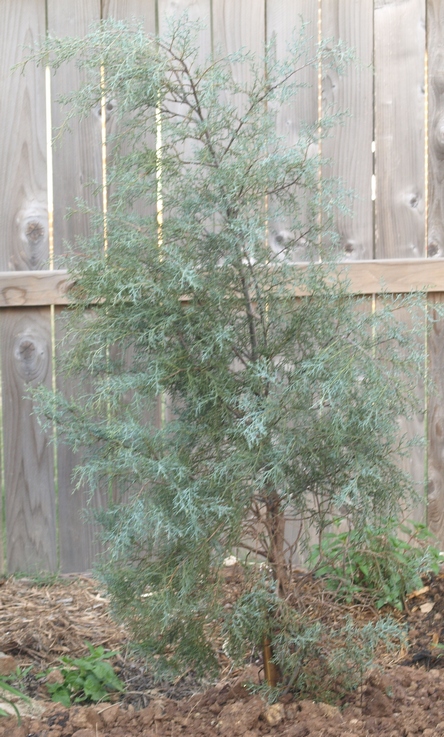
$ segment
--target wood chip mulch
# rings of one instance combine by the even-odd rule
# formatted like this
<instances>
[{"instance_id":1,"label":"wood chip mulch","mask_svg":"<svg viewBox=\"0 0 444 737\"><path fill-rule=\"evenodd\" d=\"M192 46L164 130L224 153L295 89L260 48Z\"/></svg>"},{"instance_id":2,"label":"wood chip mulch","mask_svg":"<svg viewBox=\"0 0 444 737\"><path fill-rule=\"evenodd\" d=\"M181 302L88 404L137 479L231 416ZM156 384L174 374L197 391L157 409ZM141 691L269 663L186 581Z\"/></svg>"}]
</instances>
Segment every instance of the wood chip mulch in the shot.
<instances>
[{"instance_id":1,"label":"wood chip mulch","mask_svg":"<svg viewBox=\"0 0 444 737\"><path fill-rule=\"evenodd\" d=\"M108 601L96 580L86 575L61 577L46 584L29 578L9 578L0 583L0 652L14 656L21 666L38 662L42 668L57 665L59 657L68 654L72 657L79 657L88 652L86 642L93 643L95 647L101 645L108 650L124 650L128 642L124 628L113 621L108 612Z\"/></svg>"}]
</instances>

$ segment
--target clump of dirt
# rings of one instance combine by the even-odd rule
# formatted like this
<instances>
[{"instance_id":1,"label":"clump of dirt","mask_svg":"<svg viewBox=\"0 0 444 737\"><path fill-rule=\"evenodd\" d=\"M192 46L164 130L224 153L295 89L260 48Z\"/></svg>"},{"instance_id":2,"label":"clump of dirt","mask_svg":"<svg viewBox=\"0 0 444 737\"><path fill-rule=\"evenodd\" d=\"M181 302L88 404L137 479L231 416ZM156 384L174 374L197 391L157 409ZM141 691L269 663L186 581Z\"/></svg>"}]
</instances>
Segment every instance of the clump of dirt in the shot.
<instances>
[{"instance_id":1,"label":"clump of dirt","mask_svg":"<svg viewBox=\"0 0 444 737\"><path fill-rule=\"evenodd\" d=\"M149 666L132 655L125 629L113 622L108 613L107 600L96 581L86 576L60 579L49 585L40 586L30 579L7 579L0 588L0 651L11 656L20 668L33 667L18 686L36 699L32 704L40 706L24 716L19 726L15 717L0 719L0 737L176 737L179 733L184 737L260 737L267 734L288 737L362 737L375 734L383 737L444 736L444 650L440 647L444 633L444 574L424 582L424 587L409 597L403 619L409 631L409 645L384 671L375 669L360 687L336 706L306 700L298 700L289 694L271 706L246 687L246 682L258 682L261 677L261 663L251 663L244 671L226 672L218 683L199 684L189 672L174 683L156 685L149 674ZM119 652L112 662L128 689L123 699L91 706L73 706L69 709L50 702L43 683L34 676L40 670L58 665L60 655L65 654L75 657L88 653L85 641Z\"/></svg>"}]
</instances>

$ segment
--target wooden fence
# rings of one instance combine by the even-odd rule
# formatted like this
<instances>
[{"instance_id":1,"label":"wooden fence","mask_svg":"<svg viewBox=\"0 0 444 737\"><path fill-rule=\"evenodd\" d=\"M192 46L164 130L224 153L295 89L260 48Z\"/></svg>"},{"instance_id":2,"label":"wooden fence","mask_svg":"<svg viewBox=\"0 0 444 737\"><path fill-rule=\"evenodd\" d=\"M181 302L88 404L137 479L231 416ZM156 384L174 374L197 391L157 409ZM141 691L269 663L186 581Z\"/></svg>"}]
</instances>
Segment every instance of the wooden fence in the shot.
<instances>
[{"instance_id":1,"label":"wooden fence","mask_svg":"<svg viewBox=\"0 0 444 737\"><path fill-rule=\"evenodd\" d=\"M428 284L432 303L444 302L444 0L2 0L0 7L0 171L3 177L0 198L0 302L2 417L2 523L0 529L0 567L4 570L46 570L79 571L89 569L97 550L93 526L81 520L86 500L72 490L71 473L76 461L67 446L50 443L33 412L33 402L24 396L28 386L43 384L69 390L66 380L54 374L58 314L65 302L66 274L53 269L54 259L63 253L64 242L88 231L88 222L81 214L65 219L77 196L101 207L101 199L86 184L93 179L100 181L106 161L106 135L113 123L113 107L94 110L87 119L73 124L71 133L52 146L50 130L60 123L63 113L56 101L58 94L79 84L79 70L71 63L52 77L48 70L28 65L23 75L10 69L25 56L24 47L34 46L43 35L81 35L100 18L142 19L147 31L162 31L167 16L188 9L191 17L206 20L200 39L203 56L219 46L231 52L243 46L261 55L265 41L275 34L278 53L282 53L292 28L307 20L314 39L339 38L356 49L359 60L343 78L324 70L307 70L307 83L297 103L278 112L278 125L291 142L296 140L301 123L315 121L325 107L349 111L350 116L325 144L323 152L333 159L333 172L356 192L352 217L340 216L337 223L344 260L349 262L353 290L368 294L378 293L382 279L388 291L402 292ZM426 446L413 452L406 465L424 492L425 504L415 512L418 519L426 517L444 546L444 402L437 394L424 400L424 410L406 430L426 436ZM444 325L437 324L428 344L428 375L444 390Z\"/></svg>"}]
</instances>

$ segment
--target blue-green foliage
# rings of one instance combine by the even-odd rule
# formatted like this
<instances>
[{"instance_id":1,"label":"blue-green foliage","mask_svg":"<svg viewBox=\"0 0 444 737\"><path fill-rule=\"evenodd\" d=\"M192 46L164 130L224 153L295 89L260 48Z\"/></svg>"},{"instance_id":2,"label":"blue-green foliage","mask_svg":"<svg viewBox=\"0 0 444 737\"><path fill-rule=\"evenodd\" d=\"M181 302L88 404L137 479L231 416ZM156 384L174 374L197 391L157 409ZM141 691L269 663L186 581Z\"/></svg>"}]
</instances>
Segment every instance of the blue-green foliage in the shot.
<instances>
[{"instance_id":1,"label":"blue-green foliage","mask_svg":"<svg viewBox=\"0 0 444 737\"><path fill-rule=\"evenodd\" d=\"M86 74L86 86L66 98L74 110L87 112L106 95L118 112L117 133L109 145L112 150L105 248L102 216L92 214L92 237L77 243L68 265L74 281L69 337L66 342L66 369L84 378L81 398L42 398L46 414L58 423L68 443L85 452L76 477L92 492L101 487L113 495L113 503L101 514L108 554L102 569L117 615L128 622L136 639L157 665L204 670L216 662L220 621L225 618L234 643L248 607L256 633L284 636L279 624L279 600L292 590L284 528L288 515L321 530L339 513L355 525L397 514L400 502L411 498L412 484L395 459L407 448L399 433L398 418L413 412L424 325L418 307L422 300L381 297L375 311L349 294L346 276L334 263L334 237L330 219L334 203L341 203L335 182L318 174L328 166L318 155L320 139L338 122L334 117L303 127L293 145L276 133L276 111L284 102L298 105L298 69L320 62L341 67L347 54L342 47L318 48L304 29L292 39L286 59L278 59L272 43L263 61L244 52L199 63L193 24L180 20L161 41L116 22L103 23L83 39L48 40L39 57L55 66L76 57ZM234 551L268 563L257 579L257 566L245 565L246 596L227 615L219 575L225 557ZM419 327L417 343L396 313L409 304ZM248 83L235 81L238 67L248 65ZM294 264L302 257L310 262L304 270ZM244 638L244 653L252 645L250 636Z\"/></svg>"}]
</instances>

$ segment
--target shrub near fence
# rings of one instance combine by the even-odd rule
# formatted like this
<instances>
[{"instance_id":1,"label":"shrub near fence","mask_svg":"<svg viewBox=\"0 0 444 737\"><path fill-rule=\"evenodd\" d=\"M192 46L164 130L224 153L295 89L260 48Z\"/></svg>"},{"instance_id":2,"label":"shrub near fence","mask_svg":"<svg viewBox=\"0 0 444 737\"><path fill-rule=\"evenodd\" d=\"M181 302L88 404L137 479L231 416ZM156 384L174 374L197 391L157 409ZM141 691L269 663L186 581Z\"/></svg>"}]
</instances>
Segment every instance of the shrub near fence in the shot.
<instances>
[{"instance_id":1,"label":"shrub near fence","mask_svg":"<svg viewBox=\"0 0 444 737\"><path fill-rule=\"evenodd\" d=\"M355 191L351 216L341 215L337 219L341 257L348 264L352 288L375 302L382 283L387 291L401 292L427 285L431 304L444 302L444 220L442 213L444 171L441 126L444 109L440 67L444 44L444 6L437 0L406 0L387 3L341 0L199 0L4 0L0 7L1 56L0 61L0 167L4 184L0 201L0 307L2 398L2 463L3 479L2 568L11 572L41 570L79 571L89 569L98 551L94 525L81 519L86 497L73 492L72 471L77 459L63 443L52 444L33 413L33 401L24 396L29 385L56 385L68 394L79 389L53 369L61 328L55 318L66 303L66 274L54 268L68 241L88 233L87 216L77 213L67 220L66 213L78 196L100 209L107 201L89 182L105 180L110 135L116 127L115 101L106 100L85 120L71 122L71 131L52 144L51 137L64 118L57 97L77 86L81 73L75 65L65 66L55 75L29 64L22 75L10 70L43 35L83 35L92 23L111 16L121 19L140 18L148 32L163 31L167 16L188 9L192 18L201 18L207 24L200 37L202 56L222 50L233 51L243 46L260 55L266 42L274 35L278 55L283 53L292 28L306 20L315 43L320 39L339 38L356 49L359 62L342 78L324 70L308 70L299 103L276 111L277 126L290 143L296 140L303 122L314 122L322 110L347 110L350 114L323 147L323 154L332 158L330 171ZM424 411L400 431L425 436L426 446L415 449L405 462L427 501L415 510L415 519L428 517L431 528L444 543L444 404L439 392L443 388L444 326L438 322L429 340L425 378L434 380L437 392L427 395L427 382L417 390L424 399ZM270 239L285 238L285 223L273 223ZM108 500L97 498L92 502L99 507Z\"/></svg>"}]
</instances>

